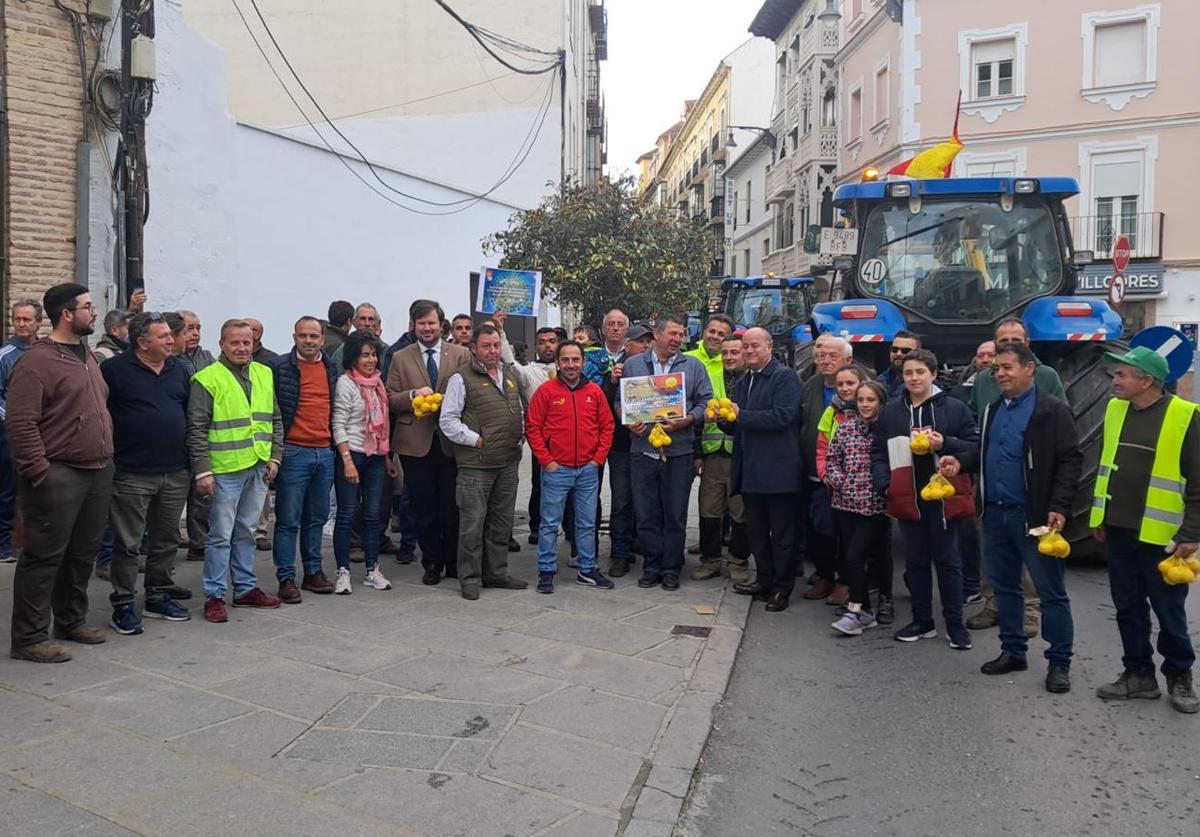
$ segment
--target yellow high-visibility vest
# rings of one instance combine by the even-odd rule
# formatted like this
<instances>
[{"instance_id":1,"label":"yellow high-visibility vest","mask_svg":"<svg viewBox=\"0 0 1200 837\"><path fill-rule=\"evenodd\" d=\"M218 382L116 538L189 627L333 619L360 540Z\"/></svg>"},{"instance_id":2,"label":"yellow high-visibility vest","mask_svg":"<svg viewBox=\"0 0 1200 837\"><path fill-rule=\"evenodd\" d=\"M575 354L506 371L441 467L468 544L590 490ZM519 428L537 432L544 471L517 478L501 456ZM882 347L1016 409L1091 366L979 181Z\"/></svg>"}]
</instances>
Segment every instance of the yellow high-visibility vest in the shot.
<instances>
[{"instance_id":1,"label":"yellow high-visibility vest","mask_svg":"<svg viewBox=\"0 0 1200 837\"><path fill-rule=\"evenodd\" d=\"M1185 437L1197 405L1171 395L1159 434L1148 484L1145 507L1138 539L1145 543L1164 546L1171 542L1184 520L1184 493L1186 485L1180 469L1180 458ZM1091 528L1099 528L1104 523L1109 481L1116 467L1115 458L1129 404L1127 400L1113 398L1108 402L1103 430L1103 441L1089 522Z\"/></svg>"},{"instance_id":2,"label":"yellow high-visibility vest","mask_svg":"<svg viewBox=\"0 0 1200 837\"><path fill-rule=\"evenodd\" d=\"M213 398L213 415L208 434L211 468L214 474L234 473L269 460L272 446L274 405L273 376L268 366L251 361L248 370L251 383L251 397L249 401L241 384L230 370L221 362L214 363L195 375L194 380L202 385Z\"/></svg>"}]
</instances>

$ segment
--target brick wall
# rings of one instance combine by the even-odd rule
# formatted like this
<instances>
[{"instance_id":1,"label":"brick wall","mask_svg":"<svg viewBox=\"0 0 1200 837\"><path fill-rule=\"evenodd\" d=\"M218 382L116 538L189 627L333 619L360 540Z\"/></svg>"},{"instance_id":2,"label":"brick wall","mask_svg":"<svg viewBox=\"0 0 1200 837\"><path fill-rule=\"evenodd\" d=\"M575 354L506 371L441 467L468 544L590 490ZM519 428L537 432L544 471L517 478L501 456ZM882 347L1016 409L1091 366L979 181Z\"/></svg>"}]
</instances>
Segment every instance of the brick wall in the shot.
<instances>
[{"instance_id":1,"label":"brick wall","mask_svg":"<svg viewBox=\"0 0 1200 837\"><path fill-rule=\"evenodd\" d=\"M0 0L5 5L5 69L9 129L8 168L8 268L6 277L6 300L28 295L40 298L47 286L74 279L76 146L82 137L82 84L74 35L67 17L48 0ZM83 0L68 0L63 4L83 8Z\"/></svg>"}]
</instances>

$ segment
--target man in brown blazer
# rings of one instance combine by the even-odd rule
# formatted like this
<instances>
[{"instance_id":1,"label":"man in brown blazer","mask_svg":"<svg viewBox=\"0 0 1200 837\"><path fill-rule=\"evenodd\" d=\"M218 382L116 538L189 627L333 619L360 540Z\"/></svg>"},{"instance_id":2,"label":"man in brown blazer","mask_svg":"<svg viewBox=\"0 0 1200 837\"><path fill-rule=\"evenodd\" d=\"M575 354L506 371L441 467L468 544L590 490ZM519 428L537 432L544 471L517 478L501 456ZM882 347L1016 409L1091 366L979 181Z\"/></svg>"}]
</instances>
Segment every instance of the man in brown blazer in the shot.
<instances>
[{"instance_id":1,"label":"man in brown blazer","mask_svg":"<svg viewBox=\"0 0 1200 837\"><path fill-rule=\"evenodd\" d=\"M457 548L459 523L456 495L457 466L439 430L437 414L417 418L413 413L412 398L437 392L444 393L449 379L458 371L469 367L472 355L467 348L443 341L442 330L444 314L439 304L431 300L417 300L410 308L416 342L393 354L386 382L391 413L395 420L391 448L400 456L413 515L417 522L424 574L423 584L438 584L442 577L457 578Z\"/></svg>"}]
</instances>

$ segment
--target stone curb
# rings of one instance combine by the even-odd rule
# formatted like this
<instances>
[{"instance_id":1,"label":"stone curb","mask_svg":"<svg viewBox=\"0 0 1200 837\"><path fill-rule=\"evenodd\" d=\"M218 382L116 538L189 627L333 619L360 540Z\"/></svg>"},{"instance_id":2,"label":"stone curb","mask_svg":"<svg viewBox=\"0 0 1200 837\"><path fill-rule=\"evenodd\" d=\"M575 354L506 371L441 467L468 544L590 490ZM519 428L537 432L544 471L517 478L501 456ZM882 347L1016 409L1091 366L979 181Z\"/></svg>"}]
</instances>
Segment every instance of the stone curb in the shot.
<instances>
[{"instance_id":1,"label":"stone curb","mask_svg":"<svg viewBox=\"0 0 1200 837\"><path fill-rule=\"evenodd\" d=\"M686 689L676 704L669 722L650 759L650 771L636 798L629 821L618 833L619 837L671 837L712 728L714 712L727 687L741 642L752 598L735 594L728 588L720 602L714 626L696 663Z\"/></svg>"}]
</instances>

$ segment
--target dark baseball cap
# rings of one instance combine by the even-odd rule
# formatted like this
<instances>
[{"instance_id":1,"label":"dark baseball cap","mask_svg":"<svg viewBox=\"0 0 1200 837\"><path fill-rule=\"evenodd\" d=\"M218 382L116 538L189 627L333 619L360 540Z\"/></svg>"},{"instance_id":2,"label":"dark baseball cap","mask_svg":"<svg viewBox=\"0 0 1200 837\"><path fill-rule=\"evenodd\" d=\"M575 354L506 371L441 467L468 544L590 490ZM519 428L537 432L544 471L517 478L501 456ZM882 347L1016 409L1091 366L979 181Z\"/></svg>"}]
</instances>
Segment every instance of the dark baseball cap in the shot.
<instances>
[{"instance_id":1,"label":"dark baseball cap","mask_svg":"<svg viewBox=\"0 0 1200 837\"><path fill-rule=\"evenodd\" d=\"M1105 358L1112 362L1129 365L1148 374L1160 383L1165 381L1170 373L1169 364L1163 356L1145 346L1133 347L1124 354L1105 352Z\"/></svg>"},{"instance_id":2,"label":"dark baseball cap","mask_svg":"<svg viewBox=\"0 0 1200 837\"><path fill-rule=\"evenodd\" d=\"M652 331L644 325L640 324L635 324L629 327L626 337L626 341L640 341L648 338L652 336Z\"/></svg>"}]
</instances>

